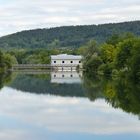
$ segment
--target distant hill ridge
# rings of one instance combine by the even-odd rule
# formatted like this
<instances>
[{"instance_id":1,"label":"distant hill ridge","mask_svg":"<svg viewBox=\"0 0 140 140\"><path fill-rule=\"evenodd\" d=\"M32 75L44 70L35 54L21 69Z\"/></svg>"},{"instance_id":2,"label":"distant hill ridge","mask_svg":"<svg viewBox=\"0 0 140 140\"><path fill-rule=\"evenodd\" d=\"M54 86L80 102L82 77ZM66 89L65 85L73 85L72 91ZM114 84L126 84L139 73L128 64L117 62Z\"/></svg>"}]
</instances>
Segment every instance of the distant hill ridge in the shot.
<instances>
[{"instance_id":1,"label":"distant hill ridge","mask_svg":"<svg viewBox=\"0 0 140 140\"><path fill-rule=\"evenodd\" d=\"M71 26L66 26L53 28L47 29L40 29L24 31L9 35L0 38L0 48L6 49L15 48L27 48L31 49L38 48L65 48L65 47L69 48L73 48L78 47L82 45L88 41L92 39L96 40L100 43L104 42L110 36L115 33L120 34L126 32L130 32L138 36L140 36L140 21L130 21L132 22L113 23L109 24L95 25L91 25Z\"/></svg>"}]
</instances>

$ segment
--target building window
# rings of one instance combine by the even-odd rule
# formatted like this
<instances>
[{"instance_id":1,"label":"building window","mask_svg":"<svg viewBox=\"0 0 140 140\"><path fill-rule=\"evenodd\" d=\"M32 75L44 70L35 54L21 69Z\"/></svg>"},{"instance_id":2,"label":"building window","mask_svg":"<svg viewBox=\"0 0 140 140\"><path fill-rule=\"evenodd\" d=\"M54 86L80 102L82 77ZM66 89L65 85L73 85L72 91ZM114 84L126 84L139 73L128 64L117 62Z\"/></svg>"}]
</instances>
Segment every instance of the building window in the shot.
<instances>
[{"instance_id":1,"label":"building window","mask_svg":"<svg viewBox=\"0 0 140 140\"><path fill-rule=\"evenodd\" d=\"M66 76L62 75L63 78Z\"/></svg>"},{"instance_id":2,"label":"building window","mask_svg":"<svg viewBox=\"0 0 140 140\"><path fill-rule=\"evenodd\" d=\"M73 61L70 62L73 63Z\"/></svg>"},{"instance_id":3,"label":"building window","mask_svg":"<svg viewBox=\"0 0 140 140\"><path fill-rule=\"evenodd\" d=\"M56 61L53 62L56 63Z\"/></svg>"},{"instance_id":4,"label":"building window","mask_svg":"<svg viewBox=\"0 0 140 140\"><path fill-rule=\"evenodd\" d=\"M65 63L65 61L62 61L62 63Z\"/></svg>"},{"instance_id":5,"label":"building window","mask_svg":"<svg viewBox=\"0 0 140 140\"><path fill-rule=\"evenodd\" d=\"M73 75L70 75L70 77L73 77Z\"/></svg>"},{"instance_id":6,"label":"building window","mask_svg":"<svg viewBox=\"0 0 140 140\"><path fill-rule=\"evenodd\" d=\"M78 62L81 63L81 61Z\"/></svg>"}]
</instances>

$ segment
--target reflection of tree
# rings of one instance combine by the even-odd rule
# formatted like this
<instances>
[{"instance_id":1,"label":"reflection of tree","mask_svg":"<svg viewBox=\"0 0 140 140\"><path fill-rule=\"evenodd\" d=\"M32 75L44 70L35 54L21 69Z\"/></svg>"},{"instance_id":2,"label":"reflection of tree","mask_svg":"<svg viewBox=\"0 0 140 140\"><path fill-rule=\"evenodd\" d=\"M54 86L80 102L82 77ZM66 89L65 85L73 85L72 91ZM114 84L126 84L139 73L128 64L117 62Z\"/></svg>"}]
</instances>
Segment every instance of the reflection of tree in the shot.
<instances>
[{"instance_id":1,"label":"reflection of tree","mask_svg":"<svg viewBox=\"0 0 140 140\"><path fill-rule=\"evenodd\" d=\"M3 88L4 85L8 84L11 80L12 76L11 78L11 73L0 73L0 89Z\"/></svg>"},{"instance_id":2,"label":"reflection of tree","mask_svg":"<svg viewBox=\"0 0 140 140\"><path fill-rule=\"evenodd\" d=\"M121 79L118 80L114 82L111 82L111 81L106 85L107 88L109 90L112 88L108 87L107 86L109 85L113 86L112 87L113 98L112 96L108 96L107 99L112 105L114 107L118 107L123 109L124 111L135 114L139 114L140 112L140 88L139 86L134 84L133 81L129 81L131 80L121 78ZM104 93L105 94L107 94L105 90Z\"/></svg>"},{"instance_id":3,"label":"reflection of tree","mask_svg":"<svg viewBox=\"0 0 140 140\"><path fill-rule=\"evenodd\" d=\"M102 81L96 77L92 75L88 74L85 74L83 80L84 81L83 84L85 88L86 91L85 92L86 96L91 100L93 101L97 98L102 98L103 96L102 91L101 93L102 89L101 91L102 87Z\"/></svg>"},{"instance_id":4,"label":"reflection of tree","mask_svg":"<svg viewBox=\"0 0 140 140\"><path fill-rule=\"evenodd\" d=\"M50 74L42 75L25 75L19 74L13 81L9 86L19 90L32 93L41 94L47 94L63 96L69 96L84 97L84 90L81 84L74 84L76 83L70 84L65 84L67 83L61 84L55 83L51 83L50 78Z\"/></svg>"},{"instance_id":5,"label":"reflection of tree","mask_svg":"<svg viewBox=\"0 0 140 140\"><path fill-rule=\"evenodd\" d=\"M50 76L49 74L47 75L17 75L17 76L10 85L11 87L24 91L36 93L40 93L56 95L63 96L70 96L83 97L87 96L91 101L93 101L99 98L103 98L110 104L115 108L120 108L126 112L135 114L139 115L140 113L140 86L135 83L131 80L125 77L119 78L116 80L112 80L94 77L91 75L84 75L83 80L83 85L79 84L52 84L50 81ZM5 81L10 81L3 74L0 79L0 84L2 88L3 84L4 83L8 83Z\"/></svg>"},{"instance_id":6,"label":"reflection of tree","mask_svg":"<svg viewBox=\"0 0 140 140\"><path fill-rule=\"evenodd\" d=\"M89 98L90 100L94 100L98 98L105 98L105 100L109 103L115 108L120 108L124 110L126 112L135 114L139 115L140 113L140 86L135 84L133 81L128 79L128 76L121 78L116 79L118 80L111 80L100 78L103 80L100 80L90 75L91 76L85 76L84 79L84 86L86 89L86 94Z\"/></svg>"}]
</instances>

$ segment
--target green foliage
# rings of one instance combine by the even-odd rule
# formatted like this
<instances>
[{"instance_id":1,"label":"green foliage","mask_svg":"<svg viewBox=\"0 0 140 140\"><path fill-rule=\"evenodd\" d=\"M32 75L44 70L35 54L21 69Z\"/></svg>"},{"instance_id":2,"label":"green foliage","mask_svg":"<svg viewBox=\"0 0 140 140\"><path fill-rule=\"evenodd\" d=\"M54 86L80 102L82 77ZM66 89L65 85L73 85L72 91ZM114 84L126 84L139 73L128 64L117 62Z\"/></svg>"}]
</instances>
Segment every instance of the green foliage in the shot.
<instances>
[{"instance_id":1,"label":"green foliage","mask_svg":"<svg viewBox=\"0 0 140 140\"><path fill-rule=\"evenodd\" d=\"M112 104L113 107L118 108L122 108L124 111L133 113L134 114L138 114L139 116L140 110L140 96L139 94L140 90L139 86L134 83L136 82L131 79L130 81L128 78L129 77L123 78L120 77L118 80L114 81L108 81L104 86L103 92L107 101L111 104Z\"/></svg>"},{"instance_id":2,"label":"green foliage","mask_svg":"<svg viewBox=\"0 0 140 140\"><path fill-rule=\"evenodd\" d=\"M119 108L126 112L135 114L139 116L140 112L140 87L138 83L136 85L135 80L131 79L129 79L129 73L125 73L124 76L117 78L119 79L113 80L106 78L101 77L96 78L94 74L92 75L88 73L85 73L84 78L84 86L86 89L86 94L90 100L94 101L95 100L99 98L104 98L106 101L108 103L114 107L115 108Z\"/></svg>"},{"instance_id":3,"label":"green foliage","mask_svg":"<svg viewBox=\"0 0 140 140\"><path fill-rule=\"evenodd\" d=\"M4 59L3 54L0 50L0 67L3 67L4 65Z\"/></svg>"},{"instance_id":4,"label":"green foliage","mask_svg":"<svg viewBox=\"0 0 140 140\"><path fill-rule=\"evenodd\" d=\"M117 76L121 76L124 73L128 73L128 77L135 79L136 83L139 82L140 82L140 38L136 37L129 33L127 34L128 33L119 36L115 35L109 39L108 43L109 44L105 43L97 48L96 49L96 44L92 42L92 45L87 45L85 48L87 47L87 51L83 51L85 52L84 65L85 70L92 73L94 72L100 74L100 75L109 76L113 78L117 78Z\"/></svg>"},{"instance_id":5,"label":"green foliage","mask_svg":"<svg viewBox=\"0 0 140 140\"><path fill-rule=\"evenodd\" d=\"M63 53L72 54L78 54L78 53L77 49L58 49L54 48L56 49L33 49L35 50L31 49L21 49L17 50L17 49L10 51L10 50L6 52L9 54L16 57L18 63L21 64L50 64L50 57L51 55L55 55Z\"/></svg>"},{"instance_id":6,"label":"green foliage","mask_svg":"<svg viewBox=\"0 0 140 140\"><path fill-rule=\"evenodd\" d=\"M132 80L135 80L135 83L138 83L138 81L140 85L140 38L136 40L133 48L131 51L131 58L129 58L128 62L129 60L129 66L131 71L130 72L130 77L134 79Z\"/></svg>"},{"instance_id":7,"label":"green foliage","mask_svg":"<svg viewBox=\"0 0 140 140\"><path fill-rule=\"evenodd\" d=\"M108 77L109 76L113 75L112 74L113 68L113 63L109 63L105 64L104 63L101 65L100 66L98 69L98 73Z\"/></svg>"},{"instance_id":8,"label":"green foliage","mask_svg":"<svg viewBox=\"0 0 140 140\"><path fill-rule=\"evenodd\" d=\"M99 67L102 63L102 59L98 56L96 55L92 55L92 57L87 61L85 66L87 71L90 72L98 73L97 72Z\"/></svg>"},{"instance_id":9,"label":"green foliage","mask_svg":"<svg viewBox=\"0 0 140 140\"><path fill-rule=\"evenodd\" d=\"M128 60L131 56L131 50L132 50L136 39L127 39L122 42L118 44L117 49L118 49L115 62L117 67L120 68L124 68L128 66Z\"/></svg>"},{"instance_id":10,"label":"green foliage","mask_svg":"<svg viewBox=\"0 0 140 140\"><path fill-rule=\"evenodd\" d=\"M101 57L104 63L110 63L114 61L116 53L116 47L110 44L103 44L101 47Z\"/></svg>"},{"instance_id":11,"label":"green foliage","mask_svg":"<svg viewBox=\"0 0 140 140\"><path fill-rule=\"evenodd\" d=\"M0 73L0 89L4 87L2 86L9 84L11 82L12 78L11 73Z\"/></svg>"},{"instance_id":12,"label":"green foliage","mask_svg":"<svg viewBox=\"0 0 140 140\"><path fill-rule=\"evenodd\" d=\"M98 67L102 64L102 60L101 59L98 55L99 55L99 49L95 41L93 40L94 41L89 41L82 49L84 48L84 54L83 52L84 58L83 62L84 64L84 69L89 72L93 72L96 73L98 69Z\"/></svg>"},{"instance_id":13,"label":"green foliage","mask_svg":"<svg viewBox=\"0 0 140 140\"><path fill-rule=\"evenodd\" d=\"M107 44L116 45L120 42L124 41L122 40L130 39L135 37L133 33L132 35L132 32L125 32L122 34L114 34L106 40L106 42Z\"/></svg>"},{"instance_id":14,"label":"green foliage","mask_svg":"<svg viewBox=\"0 0 140 140\"><path fill-rule=\"evenodd\" d=\"M130 32L134 34L135 35L140 35L140 21L135 21L133 22L128 22L113 24L94 25L78 26L59 27L55 28L45 29L41 29L25 31L17 33L0 38L0 48L5 49L11 49L15 48L22 49L22 48L26 49L45 48L51 49L58 48L77 48L90 40L95 40L100 44L104 42L110 37L114 34L116 34L110 39L112 40L109 39L107 43L113 45L120 41L120 37L118 35L122 34L126 32Z\"/></svg>"},{"instance_id":15,"label":"green foliage","mask_svg":"<svg viewBox=\"0 0 140 140\"><path fill-rule=\"evenodd\" d=\"M14 58L16 57L11 55L7 53L5 54L4 55L4 61L8 68L11 68L13 64L17 64L18 63L16 58Z\"/></svg>"},{"instance_id":16,"label":"green foliage","mask_svg":"<svg viewBox=\"0 0 140 140\"><path fill-rule=\"evenodd\" d=\"M0 50L0 73L2 73L6 71L12 67L12 64L16 64L17 62L16 58L13 56L7 53L2 53Z\"/></svg>"}]
</instances>

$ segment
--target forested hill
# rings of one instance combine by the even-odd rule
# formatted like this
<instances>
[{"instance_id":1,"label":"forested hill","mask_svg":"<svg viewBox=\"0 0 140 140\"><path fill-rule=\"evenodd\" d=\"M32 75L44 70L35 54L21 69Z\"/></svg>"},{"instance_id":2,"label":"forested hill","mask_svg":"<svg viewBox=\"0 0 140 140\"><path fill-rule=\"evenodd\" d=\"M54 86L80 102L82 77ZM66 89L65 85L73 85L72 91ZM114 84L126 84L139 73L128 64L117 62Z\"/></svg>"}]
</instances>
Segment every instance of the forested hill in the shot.
<instances>
[{"instance_id":1,"label":"forested hill","mask_svg":"<svg viewBox=\"0 0 140 140\"><path fill-rule=\"evenodd\" d=\"M6 49L13 48L47 48L74 47L78 47L82 45L88 41L92 39L94 39L98 41L100 43L104 42L105 40L113 34L120 34L126 32L131 32L136 35L140 35L140 21L135 21L131 22L127 22L111 24L94 25L76 26L71 26L59 27L47 29L40 29L25 31L20 32L6 36L0 38L0 48Z\"/></svg>"}]
</instances>

